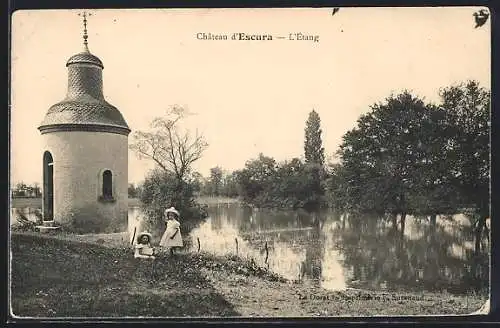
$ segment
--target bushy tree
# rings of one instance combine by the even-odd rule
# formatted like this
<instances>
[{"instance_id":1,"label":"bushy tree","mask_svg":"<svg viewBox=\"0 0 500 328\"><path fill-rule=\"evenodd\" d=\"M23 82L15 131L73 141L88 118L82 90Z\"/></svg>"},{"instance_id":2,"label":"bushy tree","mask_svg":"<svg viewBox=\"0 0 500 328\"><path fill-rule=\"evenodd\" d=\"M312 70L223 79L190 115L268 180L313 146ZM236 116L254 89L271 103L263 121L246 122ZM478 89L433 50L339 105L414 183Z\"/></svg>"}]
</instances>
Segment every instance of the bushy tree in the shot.
<instances>
[{"instance_id":1,"label":"bushy tree","mask_svg":"<svg viewBox=\"0 0 500 328\"><path fill-rule=\"evenodd\" d=\"M319 209L324 206L325 202L324 198L325 194L324 188L322 182L324 169L323 166L318 163L311 163L306 165L305 163L303 171L299 175L302 182L302 187L299 192L301 203L301 207L307 210L312 211L320 210Z\"/></svg>"},{"instance_id":2,"label":"bushy tree","mask_svg":"<svg viewBox=\"0 0 500 328\"><path fill-rule=\"evenodd\" d=\"M413 96L407 91L399 95L390 97L383 103L373 105L370 112L360 117L357 127L344 135L342 144L340 148L340 154L345 171L348 196L352 203L350 207L355 207L359 210L378 213L385 212L395 215L399 214L403 216L410 211L410 193L415 186L414 175L414 164L419 156L419 135L421 134L419 121L427 109L423 101Z\"/></svg>"},{"instance_id":3,"label":"bushy tree","mask_svg":"<svg viewBox=\"0 0 500 328\"><path fill-rule=\"evenodd\" d=\"M200 205L196 203L194 195L193 184L183 181L182 193L178 193L178 181L174 173L168 172L157 168L151 171L146 178L142 187L141 199L142 209L144 211L146 228L152 232L156 239L164 228L164 210L172 206L179 210L181 217L181 226L184 231L189 231L203 219L207 217L206 207Z\"/></svg>"},{"instance_id":4,"label":"bushy tree","mask_svg":"<svg viewBox=\"0 0 500 328\"><path fill-rule=\"evenodd\" d=\"M431 216L431 221L435 222L435 217L439 214L454 214L460 206L461 201L459 191L453 183L450 168L451 164L447 145L449 145L453 137L454 131L453 127L449 124L446 111L442 107L434 106L428 106L427 110L423 112L419 123L420 129L420 133L416 136L418 150L416 159L414 163L413 173L414 187L410 196L410 207L413 209L412 214L417 215L426 215Z\"/></svg>"},{"instance_id":5,"label":"bushy tree","mask_svg":"<svg viewBox=\"0 0 500 328\"><path fill-rule=\"evenodd\" d=\"M490 101L491 93L480 85L476 80L452 86L441 90L442 106L447 114L447 123L453 130L446 150L449 160L449 167L451 174L450 181L458 190L465 206L473 209L473 213L476 235L476 251L479 252L482 232L486 224L486 218L489 217L490 195Z\"/></svg>"},{"instance_id":6,"label":"bushy tree","mask_svg":"<svg viewBox=\"0 0 500 328\"><path fill-rule=\"evenodd\" d=\"M257 159L254 159L247 162L244 169L236 172L236 175L239 186L239 194L245 202L258 206L260 206L265 203L267 198L269 195L275 176L277 167L276 162L273 158L266 156L261 153Z\"/></svg>"},{"instance_id":7,"label":"bushy tree","mask_svg":"<svg viewBox=\"0 0 500 328\"><path fill-rule=\"evenodd\" d=\"M347 184L345 175L346 173L344 167L339 163L329 163L327 171L327 178L325 182L326 186L326 198L330 207L340 212L353 212L349 207L350 202L347 196Z\"/></svg>"},{"instance_id":8,"label":"bushy tree","mask_svg":"<svg viewBox=\"0 0 500 328\"><path fill-rule=\"evenodd\" d=\"M133 183L129 183L128 190L128 197L131 198L137 198L138 196L138 194L137 189Z\"/></svg>"},{"instance_id":9,"label":"bushy tree","mask_svg":"<svg viewBox=\"0 0 500 328\"><path fill-rule=\"evenodd\" d=\"M356 127L344 135L340 151L341 163L331 168L328 184L328 194L331 204L337 208L351 212L366 212L391 215L395 223L396 215L400 214L403 231L405 214L430 216L434 222L438 214L451 214L463 211L465 207L472 208L477 216L476 243L477 248L486 218L489 214L489 117L490 93L473 80L463 84L446 88L441 91L442 105L426 104L420 99L407 92L387 98L385 103L375 104L368 113L361 116Z\"/></svg>"},{"instance_id":10,"label":"bushy tree","mask_svg":"<svg viewBox=\"0 0 500 328\"><path fill-rule=\"evenodd\" d=\"M222 181L222 195L227 197L234 198L239 196L238 191L238 185L237 181L236 176L233 172L229 173L224 173Z\"/></svg>"},{"instance_id":11,"label":"bushy tree","mask_svg":"<svg viewBox=\"0 0 500 328\"><path fill-rule=\"evenodd\" d=\"M320 182L322 167L318 164L306 164L297 158L291 160L278 163L272 158L261 155L259 158L248 162L244 169L236 173L241 195L244 201L258 207L287 208L303 208L309 210L316 210L320 208L324 202L324 193Z\"/></svg>"},{"instance_id":12,"label":"bushy tree","mask_svg":"<svg viewBox=\"0 0 500 328\"><path fill-rule=\"evenodd\" d=\"M396 216L400 215L402 232L404 228L406 214L419 214L432 215L455 212L458 205L457 193L449 182L446 164L447 160L444 146L449 140L452 133L446 122L445 112L441 108L428 104L406 91L398 95L387 98L385 102L373 105L370 112L361 116L356 127L344 135L339 153L342 160L342 167L335 167L335 175L330 182L340 184L343 189L331 185L331 193L336 194L341 199L335 204L351 211L366 212L382 215L388 214L396 224Z\"/></svg>"},{"instance_id":13,"label":"bushy tree","mask_svg":"<svg viewBox=\"0 0 500 328\"><path fill-rule=\"evenodd\" d=\"M14 197L24 197L25 195L25 190L27 189L27 185L23 182L22 181L17 183L13 189L12 193Z\"/></svg>"}]
</instances>

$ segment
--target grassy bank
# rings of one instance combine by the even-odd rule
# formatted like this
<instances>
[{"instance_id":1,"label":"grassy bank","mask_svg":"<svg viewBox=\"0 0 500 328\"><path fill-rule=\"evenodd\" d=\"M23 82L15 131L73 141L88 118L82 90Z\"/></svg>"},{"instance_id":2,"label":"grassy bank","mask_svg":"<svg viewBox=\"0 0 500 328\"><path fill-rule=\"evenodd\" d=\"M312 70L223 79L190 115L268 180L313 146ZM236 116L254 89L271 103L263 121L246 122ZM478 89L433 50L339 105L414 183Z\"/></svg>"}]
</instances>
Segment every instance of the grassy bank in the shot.
<instances>
[{"instance_id":1,"label":"grassy bank","mask_svg":"<svg viewBox=\"0 0 500 328\"><path fill-rule=\"evenodd\" d=\"M42 198L12 198L11 203L11 207L16 208L42 208ZM203 204L212 205L214 204L229 203L229 204L238 202L238 199L233 198L221 197L199 196L201 197L197 197L197 202ZM128 198L128 207L135 207L140 206L140 200L136 198Z\"/></svg>"},{"instance_id":2,"label":"grassy bank","mask_svg":"<svg viewBox=\"0 0 500 328\"><path fill-rule=\"evenodd\" d=\"M186 253L174 258L157 259L154 270L150 261L133 259L131 248L120 242L122 238L119 234L82 236L63 235L54 237L31 234L12 234L12 308L15 315L40 317L91 316L122 317L120 316L302 316L448 314L466 314L478 309L485 300L481 297L463 297L431 293L413 294L397 294L352 290L340 292L330 292L314 286L290 283L275 275L236 258L213 256L201 253Z\"/></svg>"}]
</instances>

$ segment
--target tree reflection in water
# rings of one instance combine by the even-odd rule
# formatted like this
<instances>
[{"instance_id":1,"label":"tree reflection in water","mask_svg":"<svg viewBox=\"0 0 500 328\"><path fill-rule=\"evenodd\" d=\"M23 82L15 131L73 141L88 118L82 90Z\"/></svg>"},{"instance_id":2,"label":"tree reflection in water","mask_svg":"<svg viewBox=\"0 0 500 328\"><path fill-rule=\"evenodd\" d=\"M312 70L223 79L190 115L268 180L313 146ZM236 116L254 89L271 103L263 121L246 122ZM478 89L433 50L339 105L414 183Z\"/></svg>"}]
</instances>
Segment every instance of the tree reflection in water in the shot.
<instances>
[{"instance_id":1,"label":"tree reflection in water","mask_svg":"<svg viewBox=\"0 0 500 328\"><path fill-rule=\"evenodd\" d=\"M298 279L332 289L342 289L347 286L356 288L402 290L446 290L450 292L464 293L470 289L483 289L488 287L488 254L474 257L473 235L469 228L454 221L447 221L439 218L434 226L427 219L407 217L404 235L393 226L390 219L356 215L343 215L329 211L321 213L309 213L302 211L257 210L244 206L233 204L209 207L210 218L191 233L202 240L202 249L222 254L235 251L235 237L239 240L240 256L255 258L256 262L264 264L264 246L267 242L269 253L269 268L292 279Z\"/></svg>"},{"instance_id":2,"label":"tree reflection in water","mask_svg":"<svg viewBox=\"0 0 500 328\"><path fill-rule=\"evenodd\" d=\"M451 229L438 223L434 226L424 221L419 222L411 217L407 217L407 231L403 237L391 225L375 224L379 222L384 222L384 218L373 218L365 217L361 220L357 217L351 215L349 227L342 231L336 231L340 238L345 267L352 269L351 285L379 289L384 285L390 289L399 290L446 290L450 292L463 293L472 289L477 290L488 286L488 277L487 273L488 261L487 255L480 258L474 258L472 248L468 249L462 254L453 253L453 245L459 244L472 245L473 236L463 228ZM473 267L477 269L477 276L475 270L466 270Z\"/></svg>"}]
</instances>

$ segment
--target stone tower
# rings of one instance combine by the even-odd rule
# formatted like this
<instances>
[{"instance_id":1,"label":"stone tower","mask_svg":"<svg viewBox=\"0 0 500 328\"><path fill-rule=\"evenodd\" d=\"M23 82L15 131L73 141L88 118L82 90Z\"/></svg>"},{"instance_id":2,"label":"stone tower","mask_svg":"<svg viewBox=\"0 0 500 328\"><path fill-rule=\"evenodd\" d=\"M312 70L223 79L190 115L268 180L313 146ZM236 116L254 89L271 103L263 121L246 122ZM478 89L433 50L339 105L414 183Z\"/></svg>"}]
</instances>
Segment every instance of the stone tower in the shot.
<instances>
[{"instance_id":1,"label":"stone tower","mask_svg":"<svg viewBox=\"0 0 500 328\"><path fill-rule=\"evenodd\" d=\"M102 72L104 67L102 61L89 51L87 43L87 16L83 13L84 31L84 51L70 57L66 64L68 71L68 87L65 99L50 108L38 129L42 135L44 146L42 157L43 161L43 212L44 220L60 226L65 230L82 233L97 232L112 232L125 231L127 223L128 205L128 137L130 130L120 111L104 99Z\"/></svg>"}]
</instances>

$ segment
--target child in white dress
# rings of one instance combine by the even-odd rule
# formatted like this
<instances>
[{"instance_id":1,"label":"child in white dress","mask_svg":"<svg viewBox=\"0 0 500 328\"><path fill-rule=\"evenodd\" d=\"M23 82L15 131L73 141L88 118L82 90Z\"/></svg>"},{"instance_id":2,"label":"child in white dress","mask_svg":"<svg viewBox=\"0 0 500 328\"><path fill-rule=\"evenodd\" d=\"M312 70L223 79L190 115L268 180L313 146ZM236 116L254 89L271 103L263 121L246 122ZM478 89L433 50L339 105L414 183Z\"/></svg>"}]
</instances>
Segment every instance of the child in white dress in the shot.
<instances>
[{"instance_id":1,"label":"child in white dress","mask_svg":"<svg viewBox=\"0 0 500 328\"><path fill-rule=\"evenodd\" d=\"M134 257L136 258L155 259L154 252L154 248L150 245L152 237L150 233L146 232L142 232L137 238L137 243L135 246L135 250Z\"/></svg>"},{"instance_id":2,"label":"child in white dress","mask_svg":"<svg viewBox=\"0 0 500 328\"><path fill-rule=\"evenodd\" d=\"M180 230L179 216L179 212L173 207L165 210L164 214L165 216L165 220L166 228L159 245L162 247L168 248L170 251L171 256L174 254L174 250L183 247L183 242Z\"/></svg>"}]
</instances>

